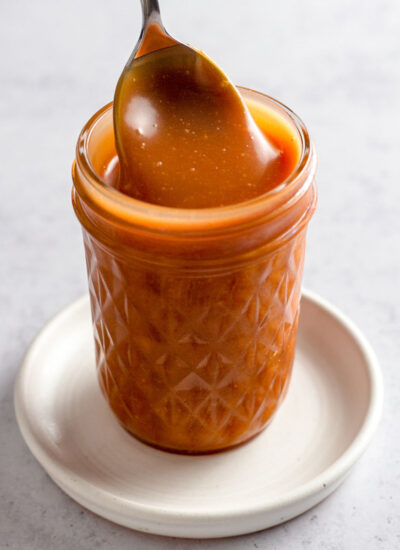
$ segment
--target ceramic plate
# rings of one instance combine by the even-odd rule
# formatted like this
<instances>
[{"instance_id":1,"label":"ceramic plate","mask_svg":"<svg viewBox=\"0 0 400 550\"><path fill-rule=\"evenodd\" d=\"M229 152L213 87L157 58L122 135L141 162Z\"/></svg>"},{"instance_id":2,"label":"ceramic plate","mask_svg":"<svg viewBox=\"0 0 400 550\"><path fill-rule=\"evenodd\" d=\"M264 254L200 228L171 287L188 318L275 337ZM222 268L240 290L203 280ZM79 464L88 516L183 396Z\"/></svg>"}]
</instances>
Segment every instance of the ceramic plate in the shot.
<instances>
[{"instance_id":1,"label":"ceramic plate","mask_svg":"<svg viewBox=\"0 0 400 550\"><path fill-rule=\"evenodd\" d=\"M142 531L170 536L202 538L232 536L260 530L288 520L310 508L328 496L341 482L368 444L379 420L382 401L382 385L380 372L374 353L358 329L334 307L310 292L304 292L302 299L297 349L292 381L286 399L266 431L246 445L225 453L195 457L176 455L156 450L137 441L120 427L101 394L96 380L89 301L86 296L66 308L45 326L31 346L22 364L15 388L15 405L18 422L23 436L33 454L56 483L77 502L97 514L122 525Z\"/></svg>"}]
</instances>

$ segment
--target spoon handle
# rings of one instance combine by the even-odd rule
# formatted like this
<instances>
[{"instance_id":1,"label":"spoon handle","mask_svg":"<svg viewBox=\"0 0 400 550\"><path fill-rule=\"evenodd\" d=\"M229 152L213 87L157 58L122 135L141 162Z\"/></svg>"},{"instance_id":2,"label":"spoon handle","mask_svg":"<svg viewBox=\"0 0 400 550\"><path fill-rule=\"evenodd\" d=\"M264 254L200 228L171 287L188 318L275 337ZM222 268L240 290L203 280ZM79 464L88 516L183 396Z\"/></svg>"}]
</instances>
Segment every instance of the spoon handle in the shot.
<instances>
[{"instance_id":1,"label":"spoon handle","mask_svg":"<svg viewBox=\"0 0 400 550\"><path fill-rule=\"evenodd\" d=\"M158 0L141 0L142 9L143 15L143 27L146 28L149 23L156 23L163 27L161 19L159 3Z\"/></svg>"},{"instance_id":2,"label":"spoon handle","mask_svg":"<svg viewBox=\"0 0 400 550\"><path fill-rule=\"evenodd\" d=\"M142 11L143 15L143 21L141 33L137 44L127 64L127 69L136 57L140 57L155 50L161 49L167 47L178 44L166 31L161 19L159 4L158 0L141 0Z\"/></svg>"}]
</instances>

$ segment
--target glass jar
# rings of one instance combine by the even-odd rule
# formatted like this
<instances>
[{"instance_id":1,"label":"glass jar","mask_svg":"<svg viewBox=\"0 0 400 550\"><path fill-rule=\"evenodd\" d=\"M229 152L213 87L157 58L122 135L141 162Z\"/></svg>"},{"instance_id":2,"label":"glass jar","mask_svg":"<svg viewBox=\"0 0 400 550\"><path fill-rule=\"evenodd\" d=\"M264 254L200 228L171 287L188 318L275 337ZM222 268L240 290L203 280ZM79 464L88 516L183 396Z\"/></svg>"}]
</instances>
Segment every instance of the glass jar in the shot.
<instances>
[{"instance_id":1,"label":"glass jar","mask_svg":"<svg viewBox=\"0 0 400 550\"><path fill-rule=\"evenodd\" d=\"M115 154L111 104L104 107L87 123L79 137L73 171L73 206L83 228L92 312L98 378L103 394L122 426L142 441L162 449L193 454L220 451L245 442L265 428L285 396L290 378L294 356L307 226L316 204L315 172L316 155L306 129L294 113L278 102L262 94L240 88L245 101L272 109L291 126L302 147L298 166L288 179L278 187L255 199L231 206L196 210L170 208L144 203L122 194L105 184L98 175Z\"/></svg>"}]
</instances>

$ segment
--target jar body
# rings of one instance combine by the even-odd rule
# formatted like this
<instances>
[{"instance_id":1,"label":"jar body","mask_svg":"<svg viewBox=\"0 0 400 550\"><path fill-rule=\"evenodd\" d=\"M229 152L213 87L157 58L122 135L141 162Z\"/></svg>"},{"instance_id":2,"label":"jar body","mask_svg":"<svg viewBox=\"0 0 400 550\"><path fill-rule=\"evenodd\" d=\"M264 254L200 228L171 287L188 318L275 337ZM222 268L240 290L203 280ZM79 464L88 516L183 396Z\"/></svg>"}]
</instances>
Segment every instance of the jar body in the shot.
<instances>
[{"instance_id":1,"label":"jar body","mask_svg":"<svg viewBox=\"0 0 400 550\"><path fill-rule=\"evenodd\" d=\"M84 230L84 238L87 261L98 374L101 389L118 419L127 430L142 440L153 445L176 451L198 453L220 450L246 441L264 428L283 399L289 382L294 355L304 254L305 230L261 260L228 271L190 274L178 269L139 265L130 258L117 256Z\"/></svg>"},{"instance_id":2,"label":"jar body","mask_svg":"<svg viewBox=\"0 0 400 550\"><path fill-rule=\"evenodd\" d=\"M244 443L265 428L286 394L293 364L299 309L307 224L315 206L314 168L302 177L309 180L306 186L300 181L291 198L284 201L267 219L249 220L242 226L233 225L213 233L205 229L197 233L189 229L169 231L148 230L138 223L122 221L119 214L112 213L91 197L83 169L78 166L74 171L73 201L76 213L82 224L88 272L98 376L102 392L122 426L142 441L165 450L195 454L219 451ZM110 143L110 122L104 123L103 142Z\"/></svg>"}]
</instances>

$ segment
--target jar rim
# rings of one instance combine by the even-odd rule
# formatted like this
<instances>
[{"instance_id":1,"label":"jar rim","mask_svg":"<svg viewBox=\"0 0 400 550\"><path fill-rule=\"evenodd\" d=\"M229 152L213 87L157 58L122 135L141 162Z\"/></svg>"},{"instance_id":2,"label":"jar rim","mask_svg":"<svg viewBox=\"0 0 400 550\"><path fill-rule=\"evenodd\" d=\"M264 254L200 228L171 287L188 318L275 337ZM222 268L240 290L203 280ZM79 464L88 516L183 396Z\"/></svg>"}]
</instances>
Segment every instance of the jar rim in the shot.
<instances>
[{"instance_id":1,"label":"jar rim","mask_svg":"<svg viewBox=\"0 0 400 550\"><path fill-rule=\"evenodd\" d=\"M203 231L218 231L237 225L242 225L260 218L268 218L271 213L281 209L282 205L287 207L305 193L313 181L316 165L315 151L306 127L302 120L289 108L279 101L267 95L245 87L238 86L239 91L251 94L268 103L288 117L298 133L300 139L301 153L296 167L286 179L274 188L252 199L231 205L196 209L169 207L144 202L124 194L106 184L97 174L90 161L88 151L88 144L95 126L108 112L112 107L112 102L108 103L93 115L83 128L77 141L76 156L73 167L73 179L79 195L84 197L89 204L97 210L107 212L107 216L132 225L144 227L148 230L174 232L182 230L195 233ZM308 171L308 177L303 177Z\"/></svg>"}]
</instances>

